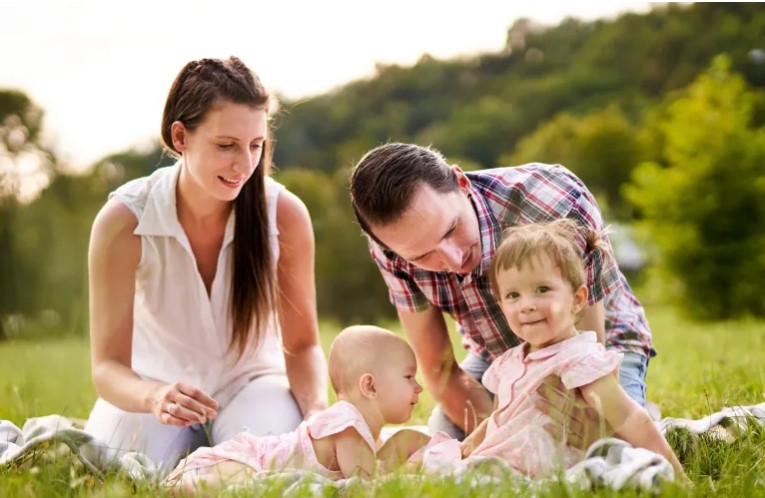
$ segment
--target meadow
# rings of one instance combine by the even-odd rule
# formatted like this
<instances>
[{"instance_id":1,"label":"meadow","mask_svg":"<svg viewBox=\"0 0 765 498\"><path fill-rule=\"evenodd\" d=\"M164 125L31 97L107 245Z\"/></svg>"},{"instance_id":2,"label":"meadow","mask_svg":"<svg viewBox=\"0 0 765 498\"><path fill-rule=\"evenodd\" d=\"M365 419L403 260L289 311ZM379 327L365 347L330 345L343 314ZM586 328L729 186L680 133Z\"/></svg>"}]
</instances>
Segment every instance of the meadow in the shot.
<instances>
[{"instance_id":1,"label":"meadow","mask_svg":"<svg viewBox=\"0 0 765 498\"><path fill-rule=\"evenodd\" d=\"M647 309L659 355L651 361L648 375L649 399L659 406L663 416L697 419L729 405L753 405L765 401L765 322L749 321L700 324L683 319L669 308L654 306ZM0 344L0 419L7 419L20 426L27 418L57 413L80 419L85 419L96 396L91 384L88 346L86 338L69 336L11 340ZM721 496L738 497L765 496L765 430L754 427L731 444L704 437L693 438L683 433L670 434L670 439L695 486L688 490L668 483L662 490L662 496ZM0 497L64 496L162 496L164 492L148 484L135 485L122 475L109 475L104 479L90 475L73 458L64 456L53 461L32 459L17 467L0 470ZM323 495L396 497L400 496L457 497L508 496L510 489L494 484L471 486L450 480L412 480L396 477L372 486L352 488L343 492L328 491ZM531 496L637 496L636 491L578 490L562 483L554 483L539 489L513 487L512 493ZM423 425L434 402L425 391L411 422ZM269 487L238 491L236 496L280 496L284 486L277 483ZM326 349L339 328L325 322L322 326L322 346ZM312 495L307 489L297 495Z\"/></svg>"}]
</instances>

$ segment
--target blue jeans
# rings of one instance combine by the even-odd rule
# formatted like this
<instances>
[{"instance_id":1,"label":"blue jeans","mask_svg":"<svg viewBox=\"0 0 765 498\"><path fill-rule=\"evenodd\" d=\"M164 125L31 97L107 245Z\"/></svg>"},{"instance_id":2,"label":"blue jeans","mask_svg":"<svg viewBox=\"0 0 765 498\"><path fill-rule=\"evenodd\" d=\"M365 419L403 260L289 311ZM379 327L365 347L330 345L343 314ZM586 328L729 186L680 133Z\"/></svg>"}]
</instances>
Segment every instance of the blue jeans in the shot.
<instances>
[{"instance_id":1,"label":"blue jeans","mask_svg":"<svg viewBox=\"0 0 765 498\"><path fill-rule=\"evenodd\" d=\"M640 405L645 407L646 386L645 379L649 360L643 355L626 351L619 370L619 382L628 395ZM428 427L431 434L437 431L442 431L457 439L462 440L465 436L464 432L448 418L439 403L432 411L428 421ZM484 372L489 368L489 362L469 351L460 366L463 370L480 382Z\"/></svg>"}]
</instances>

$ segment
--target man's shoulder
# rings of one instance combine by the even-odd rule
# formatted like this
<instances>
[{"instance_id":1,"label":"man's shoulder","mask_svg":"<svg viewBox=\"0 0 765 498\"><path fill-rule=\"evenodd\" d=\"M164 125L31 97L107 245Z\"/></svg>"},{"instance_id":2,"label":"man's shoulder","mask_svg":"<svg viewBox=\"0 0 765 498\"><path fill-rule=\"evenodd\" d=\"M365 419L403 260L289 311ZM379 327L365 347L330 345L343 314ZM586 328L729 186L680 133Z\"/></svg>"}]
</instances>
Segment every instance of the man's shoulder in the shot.
<instances>
[{"instance_id":1,"label":"man's shoulder","mask_svg":"<svg viewBox=\"0 0 765 498\"><path fill-rule=\"evenodd\" d=\"M503 220L513 224L547 220L567 215L577 202L586 189L581 180L563 166L555 164L531 163L513 167L504 167L478 171L470 173L468 177L475 192L479 194L498 221Z\"/></svg>"},{"instance_id":2,"label":"man's shoulder","mask_svg":"<svg viewBox=\"0 0 765 498\"><path fill-rule=\"evenodd\" d=\"M570 185L583 186L581 180L573 173L564 166L559 164L533 163L528 163L523 165L507 166L468 172L466 174L473 184L479 187L497 189L521 188L526 185L546 184L557 185Z\"/></svg>"}]
</instances>

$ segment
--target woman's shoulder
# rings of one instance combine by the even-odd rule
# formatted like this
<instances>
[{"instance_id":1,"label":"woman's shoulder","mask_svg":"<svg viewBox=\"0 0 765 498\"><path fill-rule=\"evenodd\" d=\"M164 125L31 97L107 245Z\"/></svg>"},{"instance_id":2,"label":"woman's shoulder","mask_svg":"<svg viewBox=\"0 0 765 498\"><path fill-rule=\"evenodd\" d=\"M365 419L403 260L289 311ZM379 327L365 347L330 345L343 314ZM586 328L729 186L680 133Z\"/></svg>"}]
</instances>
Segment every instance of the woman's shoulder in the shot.
<instances>
[{"instance_id":1,"label":"woman's shoulder","mask_svg":"<svg viewBox=\"0 0 765 498\"><path fill-rule=\"evenodd\" d=\"M132 255L140 256L140 237L134 233L137 228L143 212L150 197L155 189L167 190L178 172L174 165L157 169L151 175L131 180L125 183L109 194L107 201L97 215L94 221L91 234L91 253L96 254L103 251L110 252L117 250L127 256Z\"/></svg>"},{"instance_id":2,"label":"woman's shoulder","mask_svg":"<svg viewBox=\"0 0 765 498\"><path fill-rule=\"evenodd\" d=\"M132 211L124 204L116 199L110 199L102 208L97 215L92 227L89 252L91 262L103 259L110 262L120 264L124 263L133 266L137 266L140 259L141 251L140 237L136 236L134 232L138 224L138 220Z\"/></svg>"},{"instance_id":3,"label":"woman's shoulder","mask_svg":"<svg viewBox=\"0 0 765 498\"><path fill-rule=\"evenodd\" d=\"M138 219L140 217L151 195L155 195L160 191L165 194L167 194L174 189L176 178L179 172L177 163L176 165L162 167L157 169L149 175L131 180L123 184L109 194L109 200L116 199L129 208Z\"/></svg>"},{"instance_id":4,"label":"woman's shoulder","mask_svg":"<svg viewBox=\"0 0 765 498\"><path fill-rule=\"evenodd\" d=\"M276 219L277 231L281 238L293 239L298 241L313 233L310 214L307 208L301 199L283 186L276 200Z\"/></svg>"}]
</instances>

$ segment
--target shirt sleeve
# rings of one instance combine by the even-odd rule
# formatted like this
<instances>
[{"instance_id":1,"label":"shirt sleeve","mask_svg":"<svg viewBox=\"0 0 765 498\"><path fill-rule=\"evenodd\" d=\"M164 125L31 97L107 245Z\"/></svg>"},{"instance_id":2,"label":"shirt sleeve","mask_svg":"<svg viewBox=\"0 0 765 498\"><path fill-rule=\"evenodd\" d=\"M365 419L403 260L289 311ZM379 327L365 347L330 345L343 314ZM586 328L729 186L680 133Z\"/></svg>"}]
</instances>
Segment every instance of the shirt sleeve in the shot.
<instances>
[{"instance_id":1,"label":"shirt sleeve","mask_svg":"<svg viewBox=\"0 0 765 498\"><path fill-rule=\"evenodd\" d=\"M425 311L429 306L429 302L417 285L412 276L408 263L389 251L385 250L373 241L369 240L370 253L380 272L387 286L391 303L399 310L414 312Z\"/></svg>"}]
</instances>

